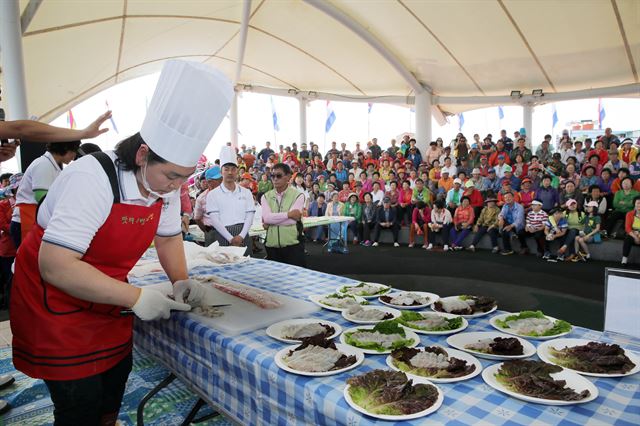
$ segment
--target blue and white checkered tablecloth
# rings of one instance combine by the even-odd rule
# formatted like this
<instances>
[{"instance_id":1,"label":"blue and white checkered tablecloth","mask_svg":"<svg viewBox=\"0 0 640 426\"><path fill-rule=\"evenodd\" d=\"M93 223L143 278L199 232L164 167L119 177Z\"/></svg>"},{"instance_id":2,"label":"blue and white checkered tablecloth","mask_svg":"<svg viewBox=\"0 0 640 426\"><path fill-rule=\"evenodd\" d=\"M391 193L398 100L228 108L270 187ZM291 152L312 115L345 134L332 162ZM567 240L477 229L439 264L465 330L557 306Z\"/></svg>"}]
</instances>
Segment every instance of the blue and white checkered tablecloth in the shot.
<instances>
[{"instance_id":1,"label":"blue and white checkered tablecloth","mask_svg":"<svg viewBox=\"0 0 640 426\"><path fill-rule=\"evenodd\" d=\"M349 407L343 397L343 389L347 378L378 368L386 369L385 355L367 355L363 364L355 369L338 375L321 378L311 378L287 373L276 366L273 356L286 345L267 336L264 328L232 337L228 337L178 312L170 320L150 322L135 321L135 342L137 346L159 359L193 387L210 402L220 407L238 422L247 425L348 425L391 424L362 415ZM449 384L438 384L444 393L444 403L438 411L427 417L403 423L409 425L426 424L471 425L640 425L640 374L624 378L588 378L598 387L599 395L594 402L565 407L556 407L526 403L507 396L487 386L480 375L471 380ZM228 279L274 292L304 299L310 295L331 292L339 285L353 280L269 261L253 259L247 263L198 269L193 274L215 274ZM640 352L640 340L576 327L568 337L591 339L617 343L628 349ZM315 317L336 322L345 328L353 326L337 312L321 310ZM493 331L487 317L471 320L467 331ZM138 285L147 285L167 280L161 273L133 281ZM446 346L446 336L421 336L422 345L439 344ZM485 368L491 361L481 360Z\"/></svg>"}]
</instances>

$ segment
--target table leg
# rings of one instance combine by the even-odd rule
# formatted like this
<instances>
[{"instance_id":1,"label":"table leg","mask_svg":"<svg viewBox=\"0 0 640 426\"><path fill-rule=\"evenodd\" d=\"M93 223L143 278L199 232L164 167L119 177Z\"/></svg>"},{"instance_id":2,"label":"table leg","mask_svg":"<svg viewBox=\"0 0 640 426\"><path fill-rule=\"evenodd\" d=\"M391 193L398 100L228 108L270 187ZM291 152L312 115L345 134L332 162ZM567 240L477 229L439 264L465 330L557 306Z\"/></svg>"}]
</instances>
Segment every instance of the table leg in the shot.
<instances>
[{"instance_id":1,"label":"table leg","mask_svg":"<svg viewBox=\"0 0 640 426\"><path fill-rule=\"evenodd\" d=\"M140 402L137 409L137 426L144 426L144 407L148 401L160 391L174 381L176 377L172 372L163 380L157 385L146 395L143 398Z\"/></svg>"},{"instance_id":2,"label":"table leg","mask_svg":"<svg viewBox=\"0 0 640 426\"><path fill-rule=\"evenodd\" d=\"M194 419L199 410L207 403L200 397L196 402L191 410L183 422L181 426L187 426L193 423L194 424L200 423L220 415L220 413L216 412L202 417L197 419Z\"/></svg>"}]
</instances>

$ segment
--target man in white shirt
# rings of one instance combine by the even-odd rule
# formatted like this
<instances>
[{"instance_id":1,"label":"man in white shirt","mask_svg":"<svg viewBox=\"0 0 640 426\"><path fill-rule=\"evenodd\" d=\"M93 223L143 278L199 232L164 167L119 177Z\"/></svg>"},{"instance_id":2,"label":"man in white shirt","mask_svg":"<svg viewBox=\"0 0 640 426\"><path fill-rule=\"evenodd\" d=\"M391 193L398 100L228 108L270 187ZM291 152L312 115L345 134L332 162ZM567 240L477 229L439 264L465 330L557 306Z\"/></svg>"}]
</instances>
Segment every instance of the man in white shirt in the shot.
<instances>
[{"instance_id":1,"label":"man in white shirt","mask_svg":"<svg viewBox=\"0 0 640 426\"><path fill-rule=\"evenodd\" d=\"M25 172L16 195L16 205L12 214L11 235L17 247L32 227L35 221L35 214L37 205L44 197L54 181L62 171L63 164L67 164L74 160L81 141L73 141L51 144L47 144L47 152L32 162Z\"/></svg>"},{"instance_id":2,"label":"man in white shirt","mask_svg":"<svg viewBox=\"0 0 640 426\"><path fill-rule=\"evenodd\" d=\"M225 145L221 150L220 159L223 180L221 185L208 193L206 201L206 209L207 213L204 221L206 225L214 226L216 233L216 240L222 246L241 246L250 247L250 241L247 237L252 224L255 212L255 205L253 196L249 190L237 184L238 169L234 149Z\"/></svg>"}]
</instances>

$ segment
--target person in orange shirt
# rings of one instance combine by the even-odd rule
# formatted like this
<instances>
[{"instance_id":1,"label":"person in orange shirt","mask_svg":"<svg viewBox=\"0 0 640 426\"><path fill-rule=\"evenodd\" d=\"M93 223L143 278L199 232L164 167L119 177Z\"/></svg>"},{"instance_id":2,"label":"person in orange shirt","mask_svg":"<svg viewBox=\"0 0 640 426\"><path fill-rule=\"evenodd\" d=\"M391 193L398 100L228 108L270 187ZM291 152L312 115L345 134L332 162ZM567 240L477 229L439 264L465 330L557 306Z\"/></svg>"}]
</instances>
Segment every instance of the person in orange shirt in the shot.
<instances>
[{"instance_id":1,"label":"person in orange shirt","mask_svg":"<svg viewBox=\"0 0 640 426\"><path fill-rule=\"evenodd\" d=\"M462 196L460 206L456 208L453 218L453 225L450 231L450 236L449 240L451 243L451 248L454 250L462 250L462 243L471 230L475 221L475 215L473 207L470 204L470 198L467 196Z\"/></svg>"},{"instance_id":2,"label":"person in orange shirt","mask_svg":"<svg viewBox=\"0 0 640 426\"><path fill-rule=\"evenodd\" d=\"M495 167L498 163L498 156L503 156L505 164L511 164L511 160L509 155L504 149L504 143L499 140L496 145L496 150L490 155L489 160L489 166Z\"/></svg>"},{"instance_id":3,"label":"person in orange shirt","mask_svg":"<svg viewBox=\"0 0 640 426\"><path fill-rule=\"evenodd\" d=\"M611 192L614 194L620 190L621 188L621 183L624 178L628 176L629 176L629 170L626 168L620 168L618 171L618 177L613 180L611 187ZM634 184L634 188L635 190L635 186Z\"/></svg>"},{"instance_id":4,"label":"person in orange shirt","mask_svg":"<svg viewBox=\"0 0 640 426\"><path fill-rule=\"evenodd\" d=\"M438 192L440 193L444 193L446 194L453 186L454 179L450 176L449 175L449 171L445 169L443 169L441 173L441 177L438 181Z\"/></svg>"}]
</instances>

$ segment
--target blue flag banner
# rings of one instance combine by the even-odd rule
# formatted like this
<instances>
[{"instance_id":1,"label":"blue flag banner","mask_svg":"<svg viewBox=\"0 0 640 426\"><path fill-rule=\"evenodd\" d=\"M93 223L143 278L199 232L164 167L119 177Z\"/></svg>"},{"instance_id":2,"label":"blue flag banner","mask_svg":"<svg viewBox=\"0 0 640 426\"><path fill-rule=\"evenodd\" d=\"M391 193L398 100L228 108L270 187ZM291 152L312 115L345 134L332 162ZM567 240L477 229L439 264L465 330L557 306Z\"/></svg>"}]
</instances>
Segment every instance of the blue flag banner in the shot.
<instances>
[{"instance_id":1,"label":"blue flag banner","mask_svg":"<svg viewBox=\"0 0 640 426\"><path fill-rule=\"evenodd\" d=\"M606 113L603 105L601 99L599 99L599 129L602 129L602 124L606 116Z\"/></svg>"},{"instance_id":2,"label":"blue flag banner","mask_svg":"<svg viewBox=\"0 0 640 426\"><path fill-rule=\"evenodd\" d=\"M459 126L459 131L461 131L463 127L464 123L464 117L463 113L459 113L461 114L458 114Z\"/></svg>"},{"instance_id":3,"label":"blue flag banner","mask_svg":"<svg viewBox=\"0 0 640 426\"><path fill-rule=\"evenodd\" d=\"M370 114L372 109L373 104L372 103L368 103L368 114Z\"/></svg>"},{"instance_id":4,"label":"blue flag banner","mask_svg":"<svg viewBox=\"0 0 640 426\"><path fill-rule=\"evenodd\" d=\"M558 122L558 116L555 104L552 107L552 128L553 130Z\"/></svg>"},{"instance_id":5,"label":"blue flag banner","mask_svg":"<svg viewBox=\"0 0 640 426\"><path fill-rule=\"evenodd\" d=\"M274 100L273 102L273 97L270 98L271 103L272 115L273 127L274 131L278 132L280 130L279 126L277 113L275 107Z\"/></svg>"},{"instance_id":6,"label":"blue flag banner","mask_svg":"<svg viewBox=\"0 0 640 426\"><path fill-rule=\"evenodd\" d=\"M504 119L504 113L503 108L502 106L498 106L498 112L499 118L500 120Z\"/></svg>"},{"instance_id":7,"label":"blue flag banner","mask_svg":"<svg viewBox=\"0 0 640 426\"><path fill-rule=\"evenodd\" d=\"M333 125L336 119L336 115L331 105L330 106L330 101L327 101L327 117L325 125L325 133L329 133L329 132Z\"/></svg>"}]
</instances>

